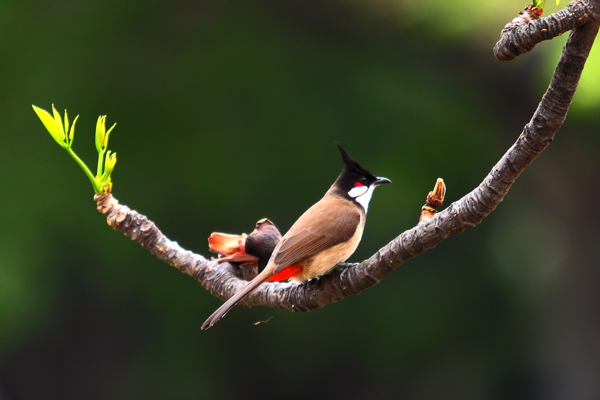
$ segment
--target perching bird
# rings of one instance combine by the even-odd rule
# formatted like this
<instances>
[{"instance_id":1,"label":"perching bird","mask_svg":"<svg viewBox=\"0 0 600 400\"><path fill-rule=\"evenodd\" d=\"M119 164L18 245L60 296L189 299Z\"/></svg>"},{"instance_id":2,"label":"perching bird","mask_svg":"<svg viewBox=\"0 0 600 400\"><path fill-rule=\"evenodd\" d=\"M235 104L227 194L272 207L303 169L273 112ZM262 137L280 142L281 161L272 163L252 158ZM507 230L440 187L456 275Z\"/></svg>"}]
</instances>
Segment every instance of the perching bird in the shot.
<instances>
[{"instance_id":1,"label":"perching bird","mask_svg":"<svg viewBox=\"0 0 600 400\"><path fill-rule=\"evenodd\" d=\"M390 179L375 176L355 161L343 148L340 144L336 143L345 164L345 168L321 200L308 209L293 225L276 246L264 270L229 299L204 322L201 329L208 329L221 319L237 302L265 281L280 281L289 279L293 281L302 282L324 274L352 255L360 242L364 228L369 201L376 186L386 183L391 183Z\"/></svg>"},{"instance_id":2,"label":"perching bird","mask_svg":"<svg viewBox=\"0 0 600 400\"><path fill-rule=\"evenodd\" d=\"M263 218L256 223L256 227L249 235L243 234L238 235L218 232L213 232L208 239L209 247L209 251L219 253L219 257L216 261L220 264L226 262L236 266L249 267L258 266L258 272L260 272L265 268L276 245L281 238L281 234L275 225L268 218Z\"/></svg>"}]
</instances>

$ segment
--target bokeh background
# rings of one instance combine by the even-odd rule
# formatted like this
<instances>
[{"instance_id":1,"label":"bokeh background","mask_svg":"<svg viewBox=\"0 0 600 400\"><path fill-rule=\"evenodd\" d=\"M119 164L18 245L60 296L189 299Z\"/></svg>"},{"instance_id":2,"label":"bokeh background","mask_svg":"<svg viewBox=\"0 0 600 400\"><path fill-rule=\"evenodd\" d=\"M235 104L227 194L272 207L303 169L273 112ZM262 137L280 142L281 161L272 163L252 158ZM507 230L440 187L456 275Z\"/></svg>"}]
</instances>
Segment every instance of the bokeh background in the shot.
<instances>
[{"instance_id":1,"label":"bokeh background","mask_svg":"<svg viewBox=\"0 0 600 400\"><path fill-rule=\"evenodd\" d=\"M268 217L284 230L329 187L343 166L333 142L339 140L354 157L377 175L389 177L394 183L379 189L372 200L364 239L351 261L360 261L415 224L426 195L438 176L446 179L449 203L474 188L520 133L544 91L565 37L538 45L534 52L509 63L498 63L490 52L503 26L527 4L519 1L422 3L412 0L335 1L302 0L212 1L0 1L0 182L0 399L373 399L600 399L600 247L596 206L599 190L600 64L593 53L568 118L551 147L526 171L497 210L479 226L402 265L375 288L305 315L262 308L236 308L212 330L200 332L200 324L221 303L192 279L156 259L136 243L109 228L95 207L91 185L69 156L53 142L31 109L31 103L49 110L52 103L79 118L74 148L91 166L96 165L93 133L97 115L107 114L109 124L118 121L109 146L118 153L113 193L120 201L150 217L173 241L209 257L206 239L212 231L250 232L259 218ZM549 1L547 12L559 10Z\"/></svg>"}]
</instances>

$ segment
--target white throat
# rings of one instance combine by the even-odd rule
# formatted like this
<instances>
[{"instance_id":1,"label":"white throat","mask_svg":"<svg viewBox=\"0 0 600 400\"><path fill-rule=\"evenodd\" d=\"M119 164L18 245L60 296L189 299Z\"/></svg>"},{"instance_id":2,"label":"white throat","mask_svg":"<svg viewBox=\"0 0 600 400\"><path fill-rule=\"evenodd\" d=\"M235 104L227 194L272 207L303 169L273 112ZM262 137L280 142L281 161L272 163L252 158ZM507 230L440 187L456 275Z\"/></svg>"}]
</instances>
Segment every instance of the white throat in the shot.
<instances>
[{"instance_id":1,"label":"white throat","mask_svg":"<svg viewBox=\"0 0 600 400\"><path fill-rule=\"evenodd\" d=\"M376 185L372 185L368 187L366 186L355 187L351 189L348 193L350 197L354 198L363 208L366 214L368 209L368 205L371 198Z\"/></svg>"}]
</instances>

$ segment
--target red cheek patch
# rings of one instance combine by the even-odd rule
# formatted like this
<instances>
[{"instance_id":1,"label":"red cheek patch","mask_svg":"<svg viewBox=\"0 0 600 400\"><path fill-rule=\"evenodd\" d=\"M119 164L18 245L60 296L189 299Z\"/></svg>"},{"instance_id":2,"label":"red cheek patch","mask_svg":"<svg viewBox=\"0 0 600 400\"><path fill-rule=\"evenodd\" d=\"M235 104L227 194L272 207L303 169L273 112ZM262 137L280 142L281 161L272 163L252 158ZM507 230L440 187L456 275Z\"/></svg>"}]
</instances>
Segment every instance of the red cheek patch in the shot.
<instances>
[{"instance_id":1,"label":"red cheek patch","mask_svg":"<svg viewBox=\"0 0 600 400\"><path fill-rule=\"evenodd\" d=\"M366 186L360 182L355 182L354 185L354 187L361 187Z\"/></svg>"}]
</instances>

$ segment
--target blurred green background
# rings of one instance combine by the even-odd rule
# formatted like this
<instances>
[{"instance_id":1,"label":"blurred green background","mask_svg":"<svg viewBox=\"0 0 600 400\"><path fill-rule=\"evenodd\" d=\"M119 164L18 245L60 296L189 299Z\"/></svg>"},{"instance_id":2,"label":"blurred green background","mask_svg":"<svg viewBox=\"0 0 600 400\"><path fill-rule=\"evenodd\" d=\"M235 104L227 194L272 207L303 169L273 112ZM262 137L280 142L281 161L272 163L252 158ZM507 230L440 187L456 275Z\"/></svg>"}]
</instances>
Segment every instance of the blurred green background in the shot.
<instances>
[{"instance_id":1,"label":"blurred green background","mask_svg":"<svg viewBox=\"0 0 600 400\"><path fill-rule=\"evenodd\" d=\"M380 188L373 198L363 242L350 261L360 261L416 222L422 203L438 176L446 179L448 204L474 188L517 137L542 96L565 37L541 44L533 52L510 63L498 63L490 52L503 26L527 4L518 1L425 3L414 1L276 1L35 1L0 0L0 131L2 135L0 222L0 399L371 399L600 399L600 251L595 202L599 195L599 64L594 51L567 121L548 150L522 176L501 206L479 226L404 264L373 289L307 314L294 314L262 307L236 308L212 330L200 332L200 324L221 303L190 278L158 260L133 241L110 229L95 208L90 183L66 153L53 142L31 109L31 103L49 110L52 104L80 116L74 148L83 159L94 166L93 132L97 115L108 114L108 124L118 121L109 146L120 156L113 177L115 198L151 218L173 241L209 257L206 239L212 231L250 232L259 218L268 217L284 232L302 212L321 197L343 167L333 141L340 141L359 162L395 184ZM549 2L547 12L558 10Z\"/></svg>"}]
</instances>

